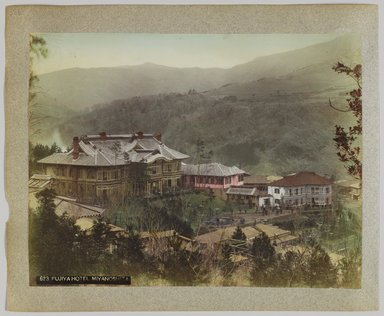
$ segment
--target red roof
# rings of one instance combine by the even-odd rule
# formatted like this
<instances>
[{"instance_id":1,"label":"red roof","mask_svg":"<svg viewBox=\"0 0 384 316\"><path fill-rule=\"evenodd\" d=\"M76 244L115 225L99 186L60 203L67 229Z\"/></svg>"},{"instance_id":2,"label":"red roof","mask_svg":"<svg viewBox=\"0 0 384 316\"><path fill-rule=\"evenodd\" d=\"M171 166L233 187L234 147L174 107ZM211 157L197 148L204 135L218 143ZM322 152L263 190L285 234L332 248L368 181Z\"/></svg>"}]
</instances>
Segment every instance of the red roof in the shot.
<instances>
[{"instance_id":1,"label":"red roof","mask_svg":"<svg viewBox=\"0 0 384 316\"><path fill-rule=\"evenodd\" d=\"M285 187L292 186L315 185L328 185L332 184L332 181L315 173L315 172L304 171L292 175L286 176L279 180L275 181L270 184L272 186L278 186Z\"/></svg>"}]
</instances>

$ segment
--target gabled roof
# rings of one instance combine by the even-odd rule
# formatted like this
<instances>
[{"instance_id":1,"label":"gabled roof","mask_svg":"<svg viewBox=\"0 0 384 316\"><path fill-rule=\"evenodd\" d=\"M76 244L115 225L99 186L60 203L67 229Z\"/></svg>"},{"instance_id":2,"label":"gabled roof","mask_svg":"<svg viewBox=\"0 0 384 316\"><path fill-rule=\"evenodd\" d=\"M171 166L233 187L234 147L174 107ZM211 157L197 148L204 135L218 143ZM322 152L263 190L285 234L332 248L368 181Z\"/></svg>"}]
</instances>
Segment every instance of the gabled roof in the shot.
<instances>
[{"instance_id":1,"label":"gabled roof","mask_svg":"<svg viewBox=\"0 0 384 316\"><path fill-rule=\"evenodd\" d=\"M328 185L332 184L332 181L313 172L305 171L303 171L298 173L286 176L279 180L270 183L270 186L288 187L292 186L313 185Z\"/></svg>"},{"instance_id":2,"label":"gabled roof","mask_svg":"<svg viewBox=\"0 0 384 316\"><path fill-rule=\"evenodd\" d=\"M134 162L151 163L157 160L161 159L169 161L172 160L181 160L189 158L189 156L168 147L163 143L157 139L151 134L143 134L139 136L138 134L126 134L122 135L104 135L104 137L97 135L88 135L82 136L79 142L79 157L73 160L73 149L67 153L56 153L40 160L39 163L48 164L78 165L85 166L106 166L123 165Z\"/></svg>"},{"instance_id":3,"label":"gabled roof","mask_svg":"<svg viewBox=\"0 0 384 316\"><path fill-rule=\"evenodd\" d=\"M222 177L231 176L235 175L248 174L247 172L242 170L235 166L230 167L223 165L219 163L208 163L206 164L195 165L187 164L182 164L182 168L183 174L188 175L211 176L217 176Z\"/></svg>"}]
</instances>

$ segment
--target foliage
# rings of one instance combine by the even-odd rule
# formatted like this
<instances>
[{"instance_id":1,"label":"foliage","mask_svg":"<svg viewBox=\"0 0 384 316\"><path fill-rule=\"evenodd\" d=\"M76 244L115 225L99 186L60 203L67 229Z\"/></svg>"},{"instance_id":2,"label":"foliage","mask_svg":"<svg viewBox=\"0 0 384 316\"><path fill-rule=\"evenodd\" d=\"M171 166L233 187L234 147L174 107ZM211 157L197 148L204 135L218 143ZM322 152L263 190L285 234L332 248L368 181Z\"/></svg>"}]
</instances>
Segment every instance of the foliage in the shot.
<instances>
[{"instance_id":1,"label":"foliage","mask_svg":"<svg viewBox=\"0 0 384 316\"><path fill-rule=\"evenodd\" d=\"M175 237L169 240L168 248L163 255L160 261L161 265L161 274L167 279L173 281L175 285L192 285L198 280L199 274L201 269L202 257L200 252L196 250L187 251L182 245L181 241Z\"/></svg>"},{"instance_id":2,"label":"foliage","mask_svg":"<svg viewBox=\"0 0 384 316\"><path fill-rule=\"evenodd\" d=\"M145 257L143 252L144 246L141 239L140 240L140 235L132 230L128 230L128 235L123 235L119 236L117 240L118 246L118 250L117 252L120 257L129 261L140 262Z\"/></svg>"},{"instance_id":3,"label":"foliage","mask_svg":"<svg viewBox=\"0 0 384 316\"><path fill-rule=\"evenodd\" d=\"M336 147L338 151L337 153L339 160L343 162L349 174L361 180L362 174L361 149L357 142L362 133L362 89L361 85L362 73L362 66L359 64L352 68L338 62L332 69L339 73L345 74L353 79L358 87L347 93L348 97L346 100L348 104L347 110L341 110L336 108L330 103L331 106L337 110L345 112L352 112L356 120L355 125L351 126L346 129L340 125L335 126L336 130L334 139Z\"/></svg>"},{"instance_id":4,"label":"foliage","mask_svg":"<svg viewBox=\"0 0 384 316\"><path fill-rule=\"evenodd\" d=\"M232 245L228 243L223 243L221 247L222 260L221 260L220 264L220 268L224 277L225 278L229 278L227 277L231 276L235 269L235 265L231 258L233 251Z\"/></svg>"},{"instance_id":5,"label":"foliage","mask_svg":"<svg viewBox=\"0 0 384 316\"><path fill-rule=\"evenodd\" d=\"M310 287L332 287L336 285L337 274L337 270L333 265L329 256L325 251L325 250L318 245L317 245L312 248L308 259L305 266L306 270L305 278L307 283Z\"/></svg>"},{"instance_id":6,"label":"foliage","mask_svg":"<svg viewBox=\"0 0 384 316\"><path fill-rule=\"evenodd\" d=\"M231 239L235 240L244 241L246 240L246 236L239 226L238 225L232 236L231 235Z\"/></svg>"},{"instance_id":7,"label":"foliage","mask_svg":"<svg viewBox=\"0 0 384 316\"><path fill-rule=\"evenodd\" d=\"M150 229L155 230L159 227L164 227L167 229L176 229L182 235L187 237L192 236L198 233L203 220L209 216L225 210L225 202L211 194L206 192L189 192L185 193L181 192L173 195L165 196L156 196L151 199L147 199L135 197L128 200L122 205L116 206L109 210L107 216L112 223L122 227L131 227L136 230L141 231L145 230L149 231ZM163 218L159 218L162 213Z\"/></svg>"},{"instance_id":8,"label":"foliage","mask_svg":"<svg viewBox=\"0 0 384 316\"><path fill-rule=\"evenodd\" d=\"M234 253L240 252L241 253L247 250L246 241L247 240L246 236L239 226L238 225L236 229L234 232L231 237L231 245Z\"/></svg>"},{"instance_id":9,"label":"foliage","mask_svg":"<svg viewBox=\"0 0 384 316\"><path fill-rule=\"evenodd\" d=\"M308 101L308 98L298 99L283 97L274 98L266 97L247 99L240 98L236 103L224 98L210 97L207 93L189 94L170 93L157 95L136 97L129 99L117 100L96 108L92 112L86 111L58 126L61 135L70 141L74 135L88 134L90 130L108 130L112 133L125 133L136 126L143 130L162 132L165 144L189 155L193 163L215 161L228 165L241 165L242 169L252 173L262 172L264 174L289 174L305 167L323 173L340 175L344 171L334 156L331 127L348 119L341 113L332 113L316 100ZM324 155L317 155L319 149Z\"/></svg>"},{"instance_id":10,"label":"foliage","mask_svg":"<svg viewBox=\"0 0 384 316\"><path fill-rule=\"evenodd\" d=\"M55 143L54 142L51 146L39 144L39 143L35 144L35 145L30 142L29 143L29 174L30 176L35 172L39 171L38 161L54 153L58 153L62 152L60 147Z\"/></svg>"},{"instance_id":11,"label":"foliage","mask_svg":"<svg viewBox=\"0 0 384 316\"><path fill-rule=\"evenodd\" d=\"M76 253L73 245L78 241L79 229L72 220L64 215L60 217L55 214L55 206L54 202L55 192L50 189L46 189L36 194L39 204L36 211L30 214L30 219L29 232L30 236L29 241L29 255L31 267L37 275L42 274L50 275L59 274L63 275L73 273L78 265Z\"/></svg>"},{"instance_id":12,"label":"foliage","mask_svg":"<svg viewBox=\"0 0 384 316\"><path fill-rule=\"evenodd\" d=\"M156 232L173 228L182 235L193 236L193 231L179 216L180 201L175 197L169 205L169 209L142 200L143 206L140 211L142 216L140 222L142 230L154 232L155 243L151 246L146 239L142 239L137 231L128 225L123 233L113 233L108 222L99 218L91 229L82 232L72 219L64 215L60 217L55 214L54 191L47 189L37 194L39 205L37 210L30 213L30 254L31 278L43 274L59 274L63 275L78 274L130 274L135 278L140 275L156 279L165 280L168 285L200 285L210 282L212 271L217 271L222 276L220 285L233 285L234 280L240 277L256 286L302 287L335 287L358 288L360 284L361 264L361 249L348 252L336 267L332 263L327 252L317 244L290 249L277 253L273 244L266 234L260 233L253 241L251 247L242 249L240 261L235 261L237 247L235 242L245 243L246 237L241 228L237 227L230 241L221 245L214 254L202 248L186 246L185 240L178 237L177 233L164 239L156 237ZM330 226L332 230L339 229L339 226Z\"/></svg>"},{"instance_id":13,"label":"foliage","mask_svg":"<svg viewBox=\"0 0 384 316\"><path fill-rule=\"evenodd\" d=\"M268 284L272 275L273 275L272 270L273 271L276 259L276 253L271 241L267 235L263 232L254 239L250 250L250 254L253 261L253 265L251 273L251 278L256 284L260 286Z\"/></svg>"},{"instance_id":14,"label":"foliage","mask_svg":"<svg viewBox=\"0 0 384 316\"><path fill-rule=\"evenodd\" d=\"M347 252L346 256L339 261L338 267L340 271L342 276L342 280L341 285L342 287L351 288L361 288L361 272L362 262L361 249L355 249L355 250Z\"/></svg>"},{"instance_id":15,"label":"foliage","mask_svg":"<svg viewBox=\"0 0 384 316\"><path fill-rule=\"evenodd\" d=\"M40 133L40 131L38 126L45 117L42 113L39 113L38 108L38 104L36 101L37 92L36 90L39 79L35 73L33 69L33 65L35 58L46 58L48 54L48 50L46 46L46 42L43 38L33 34L30 34L29 42L30 52L30 64L29 68L30 72L29 77L29 126L31 135Z\"/></svg>"}]
</instances>

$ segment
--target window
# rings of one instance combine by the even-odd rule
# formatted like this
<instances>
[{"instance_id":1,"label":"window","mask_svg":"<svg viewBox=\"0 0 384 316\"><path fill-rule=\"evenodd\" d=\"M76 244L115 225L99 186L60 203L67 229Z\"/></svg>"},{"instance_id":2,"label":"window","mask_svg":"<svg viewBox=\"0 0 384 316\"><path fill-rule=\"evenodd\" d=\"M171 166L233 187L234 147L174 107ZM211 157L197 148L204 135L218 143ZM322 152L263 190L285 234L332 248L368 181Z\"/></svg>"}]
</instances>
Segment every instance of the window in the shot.
<instances>
[{"instance_id":1,"label":"window","mask_svg":"<svg viewBox=\"0 0 384 316\"><path fill-rule=\"evenodd\" d=\"M301 188L301 194L303 194L303 188Z\"/></svg>"},{"instance_id":2,"label":"window","mask_svg":"<svg viewBox=\"0 0 384 316\"><path fill-rule=\"evenodd\" d=\"M292 189L289 189L289 195L292 195Z\"/></svg>"},{"instance_id":3,"label":"window","mask_svg":"<svg viewBox=\"0 0 384 316\"><path fill-rule=\"evenodd\" d=\"M276 188L274 190L275 195L276 194L280 194L280 189Z\"/></svg>"},{"instance_id":4,"label":"window","mask_svg":"<svg viewBox=\"0 0 384 316\"><path fill-rule=\"evenodd\" d=\"M330 191L329 187L326 187L325 191L326 189L326 193L329 193ZM328 204L328 203L327 202L327 204Z\"/></svg>"},{"instance_id":5,"label":"window","mask_svg":"<svg viewBox=\"0 0 384 316\"><path fill-rule=\"evenodd\" d=\"M299 193L299 189L295 189L295 194L298 195Z\"/></svg>"},{"instance_id":6,"label":"window","mask_svg":"<svg viewBox=\"0 0 384 316\"><path fill-rule=\"evenodd\" d=\"M86 169L86 178L90 178L89 179L93 178L93 170L92 169L88 169L87 171Z\"/></svg>"},{"instance_id":7,"label":"window","mask_svg":"<svg viewBox=\"0 0 384 316\"><path fill-rule=\"evenodd\" d=\"M169 183L167 183L168 187L171 187L172 185L172 181L170 178L167 182Z\"/></svg>"},{"instance_id":8,"label":"window","mask_svg":"<svg viewBox=\"0 0 384 316\"><path fill-rule=\"evenodd\" d=\"M66 167L63 166L59 166L57 172L59 176L66 176Z\"/></svg>"},{"instance_id":9,"label":"window","mask_svg":"<svg viewBox=\"0 0 384 316\"><path fill-rule=\"evenodd\" d=\"M118 177L118 171L117 170L113 170L111 173L111 179L117 179Z\"/></svg>"}]
</instances>

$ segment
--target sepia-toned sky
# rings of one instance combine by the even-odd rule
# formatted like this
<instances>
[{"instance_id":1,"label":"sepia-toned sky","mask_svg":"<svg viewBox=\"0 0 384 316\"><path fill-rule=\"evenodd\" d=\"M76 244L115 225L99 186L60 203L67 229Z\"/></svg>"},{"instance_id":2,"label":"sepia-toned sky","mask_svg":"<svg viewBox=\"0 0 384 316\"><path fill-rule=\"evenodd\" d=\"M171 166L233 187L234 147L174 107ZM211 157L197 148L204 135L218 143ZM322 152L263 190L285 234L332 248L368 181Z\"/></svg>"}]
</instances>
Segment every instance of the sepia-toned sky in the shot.
<instances>
[{"instance_id":1,"label":"sepia-toned sky","mask_svg":"<svg viewBox=\"0 0 384 316\"><path fill-rule=\"evenodd\" d=\"M36 60L34 64L34 69L37 74L41 74L63 69L77 67L83 68L106 67L112 67L126 65L137 65L149 62L162 65L176 67L227 68L250 61L255 58L301 48L322 42L330 41L341 34L235 34L228 35L218 34L137 34L115 33L46 33L44 34L37 34L46 40L49 52L48 58Z\"/></svg>"}]
</instances>

